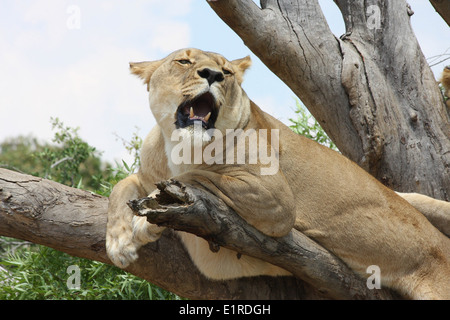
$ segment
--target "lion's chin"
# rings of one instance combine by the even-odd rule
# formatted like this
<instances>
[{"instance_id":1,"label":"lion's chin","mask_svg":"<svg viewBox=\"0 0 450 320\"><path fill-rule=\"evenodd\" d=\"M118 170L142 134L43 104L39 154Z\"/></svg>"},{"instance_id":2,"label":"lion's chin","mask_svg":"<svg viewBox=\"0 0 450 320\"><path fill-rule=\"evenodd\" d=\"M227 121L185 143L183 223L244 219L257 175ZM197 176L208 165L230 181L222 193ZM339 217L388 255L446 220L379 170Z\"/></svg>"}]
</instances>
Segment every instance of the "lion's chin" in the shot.
<instances>
[{"instance_id":1,"label":"lion's chin","mask_svg":"<svg viewBox=\"0 0 450 320\"><path fill-rule=\"evenodd\" d=\"M181 139L186 142L189 141L191 146L196 147L202 147L206 145L207 143L211 142L212 138L208 133L206 129L197 122L193 125L188 126L183 128L177 128L180 132Z\"/></svg>"}]
</instances>

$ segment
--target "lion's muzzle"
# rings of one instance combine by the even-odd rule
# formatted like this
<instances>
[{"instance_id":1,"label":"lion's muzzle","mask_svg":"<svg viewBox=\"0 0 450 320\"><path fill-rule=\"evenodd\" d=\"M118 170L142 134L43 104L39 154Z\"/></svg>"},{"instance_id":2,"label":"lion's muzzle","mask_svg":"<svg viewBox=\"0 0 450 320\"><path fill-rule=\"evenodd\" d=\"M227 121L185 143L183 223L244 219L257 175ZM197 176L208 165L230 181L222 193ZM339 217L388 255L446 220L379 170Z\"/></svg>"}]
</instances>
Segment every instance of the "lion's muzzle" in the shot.
<instances>
[{"instance_id":1,"label":"lion's muzzle","mask_svg":"<svg viewBox=\"0 0 450 320\"><path fill-rule=\"evenodd\" d=\"M218 115L218 108L216 104L215 100L213 96L209 91L195 98L184 102L178 107L176 114L176 119L175 124L177 129L187 127L193 125L197 121L201 121L203 128L208 129L213 128Z\"/></svg>"}]
</instances>

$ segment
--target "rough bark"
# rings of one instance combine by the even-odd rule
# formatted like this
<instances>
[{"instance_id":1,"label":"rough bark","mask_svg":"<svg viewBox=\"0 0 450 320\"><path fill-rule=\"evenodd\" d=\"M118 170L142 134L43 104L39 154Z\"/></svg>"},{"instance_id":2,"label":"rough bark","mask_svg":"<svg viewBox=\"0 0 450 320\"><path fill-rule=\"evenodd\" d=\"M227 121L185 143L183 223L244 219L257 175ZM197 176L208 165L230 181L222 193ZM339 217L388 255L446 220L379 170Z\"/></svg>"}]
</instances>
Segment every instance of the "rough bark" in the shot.
<instances>
[{"instance_id":1,"label":"rough bark","mask_svg":"<svg viewBox=\"0 0 450 320\"><path fill-rule=\"evenodd\" d=\"M170 180L160 182L157 186L161 193L155 198L146 198L130 201L130 206L138 215L145 216L149 222L174 229L193 233L209 241L212 251L218 251L222 246L244 254L259 258L284 268L289 271L296 277L305 281L322 293L329 297L336 299L376 299L393 297L388 291L380 290L369 290L365 282L340 260L315 242L296 230L292 230L288 235L280 238L273 238L266 236L248 224L221 200L210 193L203 190L184 185L177 181Z\"/></svg>"},{"instance_id":2,"label":"rough bark","mask_svg":"<svg viewBox=\"0 0 450 320\"><path fill-rule=\"evenodd\" d=\"M404 0L394 1L360 1L336 0L346 26L346 34L337 39L330 30L317 0L308 1L278 0L262 0L260 9L252 0L209 1L212 8L242 39L247 46L282 80L294 91L336 144L342 153L354 161L386 185L398 191L422 193L439 199L450 200L450 118L439 89L411 28L409 18L412 12Z\"/></svg>"},{"instance_id":3,"label":"rough bark","mask_svg":"<svg viewBox=\"0 0 450 320\"><path fill-rule=\"evenodd\" d=\"M329 298L352 299L388 299L396 296L385 290L368 290L365 285L365 281L356 277L341 261L307 238L298 233L292 234L282 239L272 239L260 234L241 221L234 225L241 218L212 195L191 193L196 207L190 207L190 216L182 212L168 212L154 216L160 223L166 224L174 217L169 226L202 235L220 245L230 247L244 254L250 254L287 268L302 280L291 277L257 277L226 281L211 281L202 276L193 264L184 248L173 231L168 228L158 241L144 246L140 251L140 259L125 270L163 288L185 297L197 299L316 299ZM107 263L111 263L106 254L105 247L105 239L108 199L91 193L72 188L47 180L6 170L0 168L0 235L21 239L40 244L77 256ZM213 216L207 215L202 204L213 210ZM220 215L214 218L214 212ZM234 232L222 232L226 230Z\"/></svg>"},{"instance_id":4,"label":"rough bark","mask_svg":"<svg viewBox=\"0 0 450 320\"><path fill-rule=\"evenodd\" d=\"M324 128L342 152L387 185L399 191L413 191L448 200L450 195L450 119L432 73L410 28L409 17L412 12L403 1L360 1L336 0L346 25L346 34L338 39L331 33L317 1L262 0L260 9L252 0L222 0L209 3L214 10L244 41L255 54L296 93ZM126 270L162 287L189 298L230 299L360 298L393 298L392 293L384 291L368 291L340 261L297 232L281 239L265 238L250 228L235 229L236 220L232 225L211 219L206 230L200 219L212 218L199 209L194 220L183 211L171 210L155 215L155 211L146 211L150 220L202 235L213 242L212 247L217 249L216 244L230 247L244 254L254 255L292 271L301 281L290 277L274 278L249 278L230 281L210 281L199 274L173 231L167 230L160 240L141 249L140 259ZM70 188L45 180L0 169L0 234L39 243L73 255L110 263L104 248L108 199L87 192ZM230 214L229 209L216 203L217 207ZM234 232L220 232L226 226ZM431 1L438 11L439 1ZM214 202L201 200L197 205ZM174 212L176 219L167 220ZM190 222L182 224L186 216ZM243 238L252 246L244 245ZM439 11L443 17L448 15L443 11ZM220 214L221 210L212 211Z\"/></svg>"}]
</instances>

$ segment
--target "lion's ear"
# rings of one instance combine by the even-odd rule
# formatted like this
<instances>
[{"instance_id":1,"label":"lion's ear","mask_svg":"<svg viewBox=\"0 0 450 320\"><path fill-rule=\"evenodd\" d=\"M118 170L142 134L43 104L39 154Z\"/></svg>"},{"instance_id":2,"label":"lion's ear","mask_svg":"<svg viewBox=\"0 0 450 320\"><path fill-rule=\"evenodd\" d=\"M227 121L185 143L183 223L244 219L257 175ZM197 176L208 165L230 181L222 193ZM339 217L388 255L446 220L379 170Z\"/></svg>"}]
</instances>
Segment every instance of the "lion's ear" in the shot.
<instances>
[{"instance_id":1,"label":"lion's ear","mask_svg":"<svg viewBox=\"0 0 450 320\"><path fill-rule=\"evenodd\" d=\"M247 56L241 59L238 59L231 61L231 63L234 67L237 72L237 75L239 83L242 83L243 79L243 76L246 70L251 66L252 62L250 56Z\"/></svg>"},{"instance_id":2,"label":"lion's ear","mask_svg":"<svg viewBox=\"0 0 450 320\"><path fill-rule=\"evenodd\" d=\"M131 72L139 77L145 81L143 82L147 84L147 91L149 91L149 85L151 77L155 70L161 65L163 61L159 60L157 61L133 62L129 63Z\"/></svg>"},{"instance_id":3,"label":"lion's ear","mask_svg":"<svg viewBox=\"0 0 450 320\"><path fill-rule=\"evenodd\" d=\"M250 56L247 56L241 59L237 59L230 62L239 70L243 73L251 66L252 62Z\"/></svg>"}]
</instances>

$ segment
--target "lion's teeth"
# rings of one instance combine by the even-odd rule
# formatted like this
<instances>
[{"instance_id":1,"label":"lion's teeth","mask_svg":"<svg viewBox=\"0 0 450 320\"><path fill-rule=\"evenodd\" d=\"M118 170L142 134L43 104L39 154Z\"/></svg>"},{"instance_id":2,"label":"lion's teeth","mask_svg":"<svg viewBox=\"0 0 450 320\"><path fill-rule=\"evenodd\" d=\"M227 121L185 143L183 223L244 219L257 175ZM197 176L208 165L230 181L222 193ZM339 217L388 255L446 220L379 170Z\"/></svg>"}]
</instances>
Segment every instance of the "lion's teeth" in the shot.
<instances>
[{"instance_id":1,"label":"lion's teeth","mask_svg":"<svg viewBox=\"0 0 450 320\"><path fill-rule=\"evenodd\" d=\"M211 112L209 112L204 118L205 121L209 121L210 115L211 117Z\"/></svg>"},{"instance_id":2,"label":"lion's teeth","mask_svg":"<svg viewBox=\"0 0 450 320\"><path fill-rule=\"evenodd\" d=\"M193 107L190 107L190 118L194 118L195 114L194 113Z\"/></svg>"}]
</instances>

